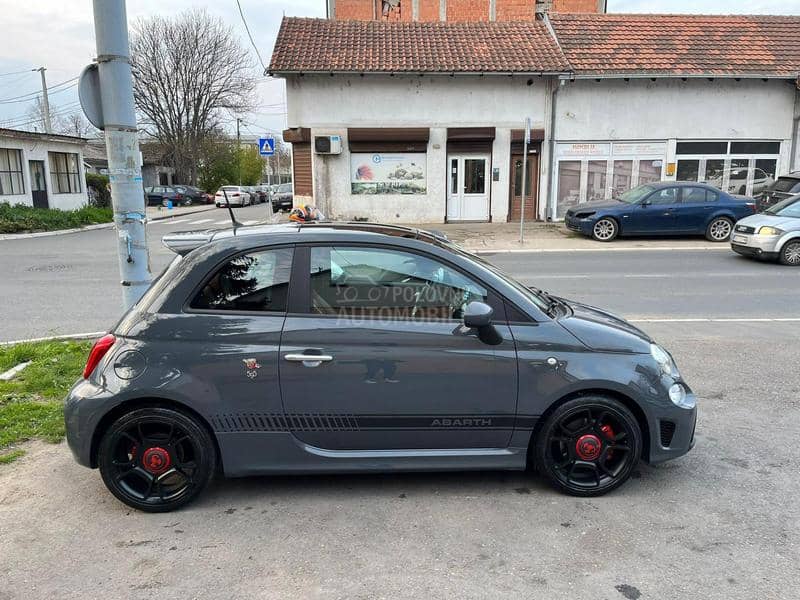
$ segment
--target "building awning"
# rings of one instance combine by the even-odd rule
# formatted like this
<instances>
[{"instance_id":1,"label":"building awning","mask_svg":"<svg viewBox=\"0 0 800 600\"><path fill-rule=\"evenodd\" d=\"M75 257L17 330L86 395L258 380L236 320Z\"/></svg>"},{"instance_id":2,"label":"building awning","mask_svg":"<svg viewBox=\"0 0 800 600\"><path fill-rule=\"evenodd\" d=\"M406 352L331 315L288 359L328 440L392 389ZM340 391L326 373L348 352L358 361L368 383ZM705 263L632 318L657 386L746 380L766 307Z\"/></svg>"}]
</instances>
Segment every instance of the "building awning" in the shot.
<instances>
[{"instance_id":1,"label":"building awning","mask_svg":"<svg viewBox=\"0 0 800 600\"><path fill-rule=\"evenodd\" d=\"M429 128L348 128L348 138L350 152L426 152L429 139Z\"/></svg>"}]
</instances>

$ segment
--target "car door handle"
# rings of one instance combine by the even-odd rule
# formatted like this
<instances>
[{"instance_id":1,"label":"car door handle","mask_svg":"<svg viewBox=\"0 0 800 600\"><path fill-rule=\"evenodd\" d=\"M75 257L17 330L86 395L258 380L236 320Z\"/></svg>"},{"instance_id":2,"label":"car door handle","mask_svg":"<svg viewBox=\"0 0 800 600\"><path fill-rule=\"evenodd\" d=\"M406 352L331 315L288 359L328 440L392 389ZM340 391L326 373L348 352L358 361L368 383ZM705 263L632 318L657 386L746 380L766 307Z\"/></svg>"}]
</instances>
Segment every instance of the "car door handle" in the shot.
<instances>
[{"instance_id":1,"label":"car door handle","mask_svg":"<svg viewBox=\"0 0 800 600\"><path fill-rule=\"evenodd\" d=\"M288 354L283 357L284 359L290 362L302 362L305 367L316 367L325 362L329 362L333 360L333 356L329 355L303 354Z\"/></svg>"}]
</instances>

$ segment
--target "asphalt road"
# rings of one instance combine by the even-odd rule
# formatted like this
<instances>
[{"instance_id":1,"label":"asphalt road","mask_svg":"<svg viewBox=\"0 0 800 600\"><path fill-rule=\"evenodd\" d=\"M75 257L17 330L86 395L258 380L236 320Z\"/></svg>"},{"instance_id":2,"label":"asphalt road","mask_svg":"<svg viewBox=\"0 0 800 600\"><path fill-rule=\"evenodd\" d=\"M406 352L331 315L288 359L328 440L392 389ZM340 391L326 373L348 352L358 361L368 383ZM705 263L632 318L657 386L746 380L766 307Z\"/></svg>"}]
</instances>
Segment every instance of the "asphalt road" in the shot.
<instances>
[{"instance_id":1,"label":"asphalt road","mask_svg":"<svg viewBox=\"0 0 800 600\"><path fill-rule=\"evenodd\" d=\"M711 250L649 250L614 251L615 245L598 245L598 251L533 252L485 255L490 260L524 282L569 298L585 301L633 319L800 317L796 291L800 290L800 270L747 260L737 256L725 247ZM50 237L0 241L0 281L3 289L0 305L0 342L51 335L103 331L111 328L122 313L114 231L107 229ZM181 218L153 222L149 229L152 273L159 273L174 255L160 244L161 235L170 231L228 227L227 213L222 208ZM267 208L262 205L237 210L237 218L247 223L264 219Z\"/></svg>"},{"instance_id":2,"label":"asphalt road","mask_svg":"<svg viewBox=\"0 0 800 600\"><path fill-rule=\"evenodd\" d=\"M106 491L97 473L75 465L65 445L33 444L24 458L0 471L0 598L179 598L383 598L668 599L787 599L800 597L797 566L800 561L800 455L796 452L800 411L800 371L797 367L799 270L745 261L724 251L640 251L502 254L487 257L526 282L645 321L640 325L670 350L700 400L696 448L686 456L655 468L642 464L624 487L601 499L577 499L560 495L531 473L473 473L249 478L215 482L197 502L177 513L150 516L125 508ZM115 257L96 258L98 250L114 247L110 231L0 243L2 339L107 328L115 319L117 296L107 295L117 279ZM154 271L166 265L170 253L156 248L153 253ZM153 225L151 233L184 227L185 223ZM205 214L223 220L221 210Z\"/></svg>"}]
</instances>

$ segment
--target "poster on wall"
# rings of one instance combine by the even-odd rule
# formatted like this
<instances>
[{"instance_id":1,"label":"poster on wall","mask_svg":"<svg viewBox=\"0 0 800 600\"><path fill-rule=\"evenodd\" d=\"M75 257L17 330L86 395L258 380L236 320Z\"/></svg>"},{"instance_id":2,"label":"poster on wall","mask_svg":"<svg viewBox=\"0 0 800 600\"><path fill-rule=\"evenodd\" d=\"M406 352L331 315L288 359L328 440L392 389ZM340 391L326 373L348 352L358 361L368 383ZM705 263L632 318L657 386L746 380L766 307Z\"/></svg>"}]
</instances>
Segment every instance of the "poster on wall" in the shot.
<instances>
[{"instance_id":1,"label":"poster on wall","mask_svg":"<svg viewBox=\"0 0 800 600\"><path fill-rule=\"evenodd\" d=\"M426 194L426 153L352 153L351 158L351 193L356 194Z\"/></svg>"}]
</instances>

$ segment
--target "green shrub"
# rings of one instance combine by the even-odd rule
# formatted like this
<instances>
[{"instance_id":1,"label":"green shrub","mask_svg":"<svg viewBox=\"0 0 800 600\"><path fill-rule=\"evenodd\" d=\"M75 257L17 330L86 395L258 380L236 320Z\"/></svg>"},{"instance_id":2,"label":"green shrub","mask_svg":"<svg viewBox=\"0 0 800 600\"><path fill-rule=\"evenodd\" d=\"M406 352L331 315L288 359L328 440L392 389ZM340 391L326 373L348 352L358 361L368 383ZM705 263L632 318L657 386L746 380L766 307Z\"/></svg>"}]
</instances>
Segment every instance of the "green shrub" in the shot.
<instances>
[{"instance_id":1,"label":"green shrub","mask_svg":"<svg viewBox=\"0 0 800 600\"><path fill-rule=\"evenodd\" d=\"M87 225L113 221L113 209L91 206L87 206L71 211L64 211L56 209L42 209L19 204L12 206L8 203L0 203L0 233L14 233L44 231L51 231L81 227Z\"/></svg>"},{"instance_id":2,"label":"green shrub","mask_svg":"<svg viewBox=\"0 0 800 600\"><path fill-rule=\"evenodd\" d=\"M108 188L109 182L108 176L99 174L86 173L86 179L87 189L92 188L95 193L90 195L90 205L102 208L106 208L111 206L111 195Z\"/></svg>"}]
</instances>

